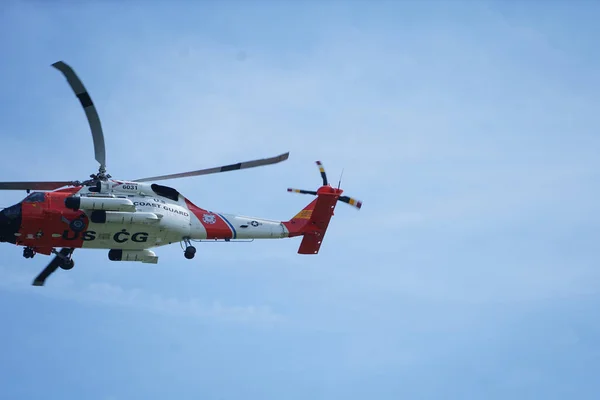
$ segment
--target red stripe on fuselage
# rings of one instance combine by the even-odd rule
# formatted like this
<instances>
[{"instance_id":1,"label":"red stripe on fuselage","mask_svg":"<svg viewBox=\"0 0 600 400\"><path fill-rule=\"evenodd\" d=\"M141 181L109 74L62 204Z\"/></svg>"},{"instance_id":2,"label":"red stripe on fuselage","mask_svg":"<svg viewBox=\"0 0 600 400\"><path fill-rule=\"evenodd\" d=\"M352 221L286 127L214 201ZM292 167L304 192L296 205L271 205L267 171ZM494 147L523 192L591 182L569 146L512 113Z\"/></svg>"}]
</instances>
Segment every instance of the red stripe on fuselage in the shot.
<instances>
[{"instance_id":1,"label":"red stripe on fuselage","mask_svg":"<svg viewBox=\"0 0 600 400\"><path fill-rule=\"evenodd\" d=\"M231 239L233 236L233 231L225 221L217 214L198 207L186 198L186 204L189 210L194 214L205 229L207 234L207 239Z\"/></svg>"}]
</instances>

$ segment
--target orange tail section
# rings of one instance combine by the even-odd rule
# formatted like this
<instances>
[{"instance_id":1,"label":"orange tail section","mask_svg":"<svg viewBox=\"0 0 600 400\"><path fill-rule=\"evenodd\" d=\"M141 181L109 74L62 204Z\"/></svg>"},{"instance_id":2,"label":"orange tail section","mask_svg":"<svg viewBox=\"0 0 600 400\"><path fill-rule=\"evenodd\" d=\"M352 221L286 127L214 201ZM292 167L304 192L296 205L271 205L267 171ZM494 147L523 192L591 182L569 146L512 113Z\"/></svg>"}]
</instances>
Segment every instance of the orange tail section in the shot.
<instances>
[{"instance_id":1,"label":"orange tail section","mask_svg":"<svg viewBox=\"0 0 600 400\"><path fill-rule=\"evenodd\" d=\"M321 246L325 234L331 219L334 214L334 210L338 199L344 190L334 188L330 186L322 186L317 192L317 198L308 205L289 221L283 223L289 231L289 237L304 236L300 245L298 252L300 254L317 254Z\"/></svg>"}]
</instances>

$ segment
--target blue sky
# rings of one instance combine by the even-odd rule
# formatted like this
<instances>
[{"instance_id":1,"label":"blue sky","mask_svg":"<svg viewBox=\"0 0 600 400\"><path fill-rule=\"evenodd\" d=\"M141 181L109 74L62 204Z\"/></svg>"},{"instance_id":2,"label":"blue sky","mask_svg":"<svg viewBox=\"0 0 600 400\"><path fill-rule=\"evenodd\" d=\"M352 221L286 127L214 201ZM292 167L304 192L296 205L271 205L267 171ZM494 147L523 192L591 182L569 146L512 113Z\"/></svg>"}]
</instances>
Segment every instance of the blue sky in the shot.
<instances>
[{"instance_id":1,"label":"blue sky","mask_svg":"<svg viewBox=\"0 0 600 400\"><path fill-rule=\"evenodd\" d=\"M289 152L290 160L276 166L168 182L204 208L287 220L312 199L286 193L287 186L314 190L321 181L313 161L322 160L333 182L344 168L345 193L365 201L361 212L340 203L318 257L297 255L299 239L199 246L195 260L187 261L178 246L157 249L159 265L109 263L105 251L77 251L75 270L55 274L43 289L29 285L47 259L24 260L20 249L4 244L0 272L0 396L9 399L365 399L596 399L600 393L600 324L596 316L600 301L598 257L600 84L597 22L600 8L595 2L233 2L72 2L4 1L0 6L0 131L3 153L0 163L0 180L84 179L97 169L85 116L62 76L49 65L60 59L75 67L98 107L106 136L108 172L123 179L178 172ZM22 199L25 193L5 192L0 205L7 206Z\"/></svg>"}]
</instances>

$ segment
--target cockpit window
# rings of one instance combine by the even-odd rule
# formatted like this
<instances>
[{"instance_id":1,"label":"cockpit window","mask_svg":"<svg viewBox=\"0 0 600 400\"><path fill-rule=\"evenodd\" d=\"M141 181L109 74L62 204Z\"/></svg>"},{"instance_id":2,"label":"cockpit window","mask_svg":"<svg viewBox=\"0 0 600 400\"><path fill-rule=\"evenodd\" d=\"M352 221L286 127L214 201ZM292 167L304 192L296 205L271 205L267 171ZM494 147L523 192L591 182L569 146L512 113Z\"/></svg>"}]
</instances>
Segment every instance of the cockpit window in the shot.
<instances>
[{"instance_id":1,"label":"cockpit window","mask_svg":"<svg viewBox=\"0 0 600 400\"><path fill-rule=\"evenodd\" d=\"M21 215L21 206L20 204L16 204L2 210L2 211L7 218L11 219L15 219Z\"/></svg>"},{"instance_id":2,"label":"cockpit window","mask_svg":"<svg viewBox=\"0 0 600 400\"><path fill-rule=\"evenodd\" d=\"M33 192L22 201L24 202L31 203L35 203L44 202L45 200L45 193L41 192Z\"/></svg>"}]
</instances>

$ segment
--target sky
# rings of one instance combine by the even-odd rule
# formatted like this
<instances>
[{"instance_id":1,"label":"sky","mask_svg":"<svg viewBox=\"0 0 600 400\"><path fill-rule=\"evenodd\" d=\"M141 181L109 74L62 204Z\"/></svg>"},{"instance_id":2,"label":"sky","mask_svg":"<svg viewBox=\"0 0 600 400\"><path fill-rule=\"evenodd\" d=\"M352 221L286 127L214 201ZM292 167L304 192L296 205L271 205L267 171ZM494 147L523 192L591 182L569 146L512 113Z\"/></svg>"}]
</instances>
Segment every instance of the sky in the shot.
<instances>
[{"instance_id":1,"label":"sky","mask_svg":"<svg viewBox=\"0 0 600 400\"><path fill-rule=\"evenodd\" d=\"M22 249L3 243L0 265L0 397L10 399L346 399L597 399L600 394L600 323L596 315L600 304L599 232L600 60L597 44L600 3L589 1L302 1L47 2L6 0L0 4L0 180L82 180L98 170L84 113L61 74L49 66L60 59L71 65L86 85L99 111L105 133L108 173L121 180L199 169L290 152L290 159L274 166L166 182L202 208L287 221L313 198L285 192L288 187L315 190L322 182L314 162L321 159L333 183L343 174L344 193L365 202L360 212L340 202L318 256L298 255L299 238L245 243L202 243L194 260L186 260L178 244L157 249L158 265L110 262L102 249L75 252L76 268L55 273L44 288L30 285L49 258L23 259ZM0 207L20 202L26 193L4 192Z\"/></svg>"}]
</instances>

